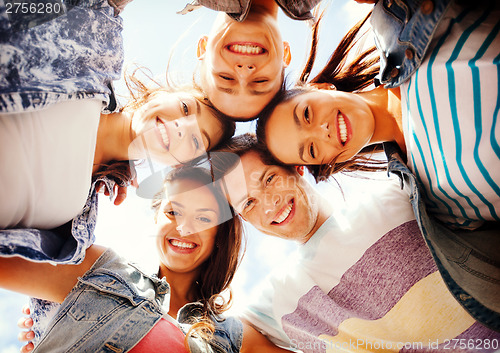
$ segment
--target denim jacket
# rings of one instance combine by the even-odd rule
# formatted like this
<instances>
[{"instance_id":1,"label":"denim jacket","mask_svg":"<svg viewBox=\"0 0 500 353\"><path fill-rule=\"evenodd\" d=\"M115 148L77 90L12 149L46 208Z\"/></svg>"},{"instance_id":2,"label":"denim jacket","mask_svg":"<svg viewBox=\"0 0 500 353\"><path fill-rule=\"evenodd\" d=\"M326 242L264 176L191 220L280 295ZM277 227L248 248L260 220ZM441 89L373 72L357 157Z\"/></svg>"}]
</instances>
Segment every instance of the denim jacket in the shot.
<instances>
[{"instance_id":1,"label":"denim jacket","mask_svg":"<svg viewBox=\"0 0 500 353\"><path fill-rule=\"evenodd\" d=\"M376 45L380 53L380 63L381 67L379 77L380 82L384 84L387 89L401 85L412 75L420 65L442 17L452 0L380 0L374 7L371 17L371 24L374 34Z\"/></svg>"},{"instance_id":2,"label":"denim jacket","mask_svg":"<svg viewBox=\"0 0 500 353\"><path fill-rule=\"evenodd\" d=\"M235 0L195 0L186 5L184 9L177 13L184 14L192 11L201 6L217 11L226 12L228 16L229 16L236 21L241 22L245 20L249 12L252 1L248 0L235 1ZM311 11L321 0L275 0L276 2L287 16L295 20L310 20L314 18Z\"/></svg>"},{"instance_id":3,"label":"denim jacket","mask_svg":"<svg viewBox=\"0 0 500 353\"><path fill-rule=\"evenodd\" d=\"M71 221L57 229L45 230L36 229L32 228L28 229L10 229L0 230L0 256L19 256L32 261L39 262L49 262L55 264L79 264L84 259L87 248L94 243L95 239L94 233L97 215L98 197L95 189L98 182L104 182L108 190L113 190L114 182L105 178L101 178L94 181L92 185L85 205L79 214Z\"/></svg>"},{"instance_id":4,"label":"denim jacket","mask_svg":"<svg viewBox=\"0 0 500 353\"><path fill-rule=\"evenodd\" d=\"M92 268L81 278L60 306L45 331L43 336L33 352L126 352L136 345L168 311L169 304L170 288L166 280L147 275L138 268L121 258L111 250L106 250L94 264ZM242 335L242 324L237 320L230 318L219 321L215 320L216 330L214 339L208 344L200 339L192 338L190 342L191 352L238 352L241 345ZM186 321L186 325L181 325L181 329L188 330L188 320L199 312L200 303L190 303L179 310L179 322Z\"/></svg>"},{"instance_id":5,"label":"denim jacket","mask_svg":"<svg viewBox=\"0 0 500 353\"><path fill-rule=\"evenodd\" d=\"M454 297L472 317L489 328L500 332L500 268L500 257L498 253L500 246L500 224L493 222L473 231L455 230L449 229L427 212L417 179L403 161L399 147L393 143L384 143L384 147L388 160L388 172L394 173L400 177L402 187L408 192L414 213L425 241L446 285Z\"/></svg>"},{"instance_id":6,"label":"denim jacket","mask_svg":"<svg viewBox=\"0 0 500 353\"><path fill-rule=\"evenodd\" d=\"M107 0L49 0L42 2L31 0L26 1L28 13L24 13L9 1L0 0L0 112L5 113L37 110L61 101L92 98L102 99L104 107L110 102L111 82L120 78L123 61L122 18L114 16L114 9L108 5Z\"/></svg>"}]
</instances>

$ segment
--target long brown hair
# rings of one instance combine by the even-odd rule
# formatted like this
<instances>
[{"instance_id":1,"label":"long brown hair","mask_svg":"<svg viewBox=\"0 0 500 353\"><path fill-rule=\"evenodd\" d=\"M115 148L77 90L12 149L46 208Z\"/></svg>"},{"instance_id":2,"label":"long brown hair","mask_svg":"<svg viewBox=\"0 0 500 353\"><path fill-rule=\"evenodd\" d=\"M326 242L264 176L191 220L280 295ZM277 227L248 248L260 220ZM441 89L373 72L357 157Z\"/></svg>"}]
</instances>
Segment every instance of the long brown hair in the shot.
<instances>
[{"instance_id":1,"label":"long brown hair","mask_svg":"<svg viewBox=\"0 0 500 353\"><path fill-rule=\"evenodd\" d=\"M217 319L219 315L229 308L232 301L230 285L244 252L242 248L243 240L243 228L241 220L228 203L219 183L214 182L210 168L209 169L191 165L185 165L174 169L166 176L164 183L164 190L157 194L153 200L152 208L158 212L163 197L168 190L168 184L175 180L185 179L196 181L210 189L218 202L221 213L218 218L224 221L217 226L217 231L215 239L215 247L207 260L203 264L199 275L192 287L192 292L195 296L195 300L201 303L203 307L200 317L193 318L192 327L187 336L193 331L205 338L209 339L214 330L212 319ZM230 297L226 300L222 294L227 291Z\"/></svg>"},{"instance_id":2,"label":"long brown hair","mask_svg":"<svg viewBox=\"0 0 500 353\"><path fill-rule=\"evenodd\" d=\"M289 100L298 95L310 92L312 88L305 85L309 83L324 83L332 85L339 91L350 92L360 91L374 83L374 79L379 71L379 59L374 46L354 55L353 60L347 61L349 55L366 33L359 33L371 15L370 13L351 28L342 39L325 66L316 76L308 81L315 60L319 38L319 26L323 16L322 14L312 28L312 36L310 52L295 88L287 90L284 85L281 90L261 113L257 125L256 134L258 138L260 149L267 149L265 131L267 121L278 104ZM362 171L376 171L386 169L383 161L371 159L372 154L382 150L382 145L378 144L365 147L352 160L337 163L335 159L324 165L306 165L307 168L315 178L317 182L328 178L335 173L339 172Z\"/></svg>"}]
</instances>

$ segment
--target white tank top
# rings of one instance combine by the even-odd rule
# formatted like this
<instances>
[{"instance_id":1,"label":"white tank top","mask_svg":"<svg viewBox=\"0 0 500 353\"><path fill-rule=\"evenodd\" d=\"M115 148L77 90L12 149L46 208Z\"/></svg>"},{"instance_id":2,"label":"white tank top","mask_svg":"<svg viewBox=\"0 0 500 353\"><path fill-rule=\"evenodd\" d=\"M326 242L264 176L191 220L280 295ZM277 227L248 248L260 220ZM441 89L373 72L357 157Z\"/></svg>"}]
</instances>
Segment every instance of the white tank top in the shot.
<instances>
[{"instance_id":1,"label":"white tank top","mask_svg":"<svg viewBox=\"0 0 500 353\"><path fill-rule=\"evenodd\" d=\"M0 114L0 229L19 227L46 229L54 228L65 223L73 218L80 212L86 201L90 187L97 132L102 105L102 101L97 99L61 102L39 111L7 114Z\"/></svg>"}]
</instances>

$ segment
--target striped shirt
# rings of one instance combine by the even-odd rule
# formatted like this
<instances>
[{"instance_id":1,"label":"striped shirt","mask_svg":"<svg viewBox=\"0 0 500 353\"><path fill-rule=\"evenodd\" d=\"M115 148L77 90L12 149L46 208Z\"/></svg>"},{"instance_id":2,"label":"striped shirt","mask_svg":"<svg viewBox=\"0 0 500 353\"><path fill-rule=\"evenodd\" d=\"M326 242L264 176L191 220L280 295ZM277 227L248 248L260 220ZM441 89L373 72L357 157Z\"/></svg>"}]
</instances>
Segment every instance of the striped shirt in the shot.
<instances>
[{"instance_id":1,"label":"striped shirt","mask_svg":"<svg viewBox=\"0 0 500 353\"><path fill-rule=\"evenodd\" d=\"M457 6L451 6L440 24L424 61L413 77L401 87L401 94L403 113L403 126L408 154L408 164L422 185L428 210L448 226L470 229L478 228L484 221L500 221L500 128L497 122L500 105L499 87L500 75L500 5L495 1L491 1L489 7L474 11L464 9Z\"/></svg>"}]
</instances>

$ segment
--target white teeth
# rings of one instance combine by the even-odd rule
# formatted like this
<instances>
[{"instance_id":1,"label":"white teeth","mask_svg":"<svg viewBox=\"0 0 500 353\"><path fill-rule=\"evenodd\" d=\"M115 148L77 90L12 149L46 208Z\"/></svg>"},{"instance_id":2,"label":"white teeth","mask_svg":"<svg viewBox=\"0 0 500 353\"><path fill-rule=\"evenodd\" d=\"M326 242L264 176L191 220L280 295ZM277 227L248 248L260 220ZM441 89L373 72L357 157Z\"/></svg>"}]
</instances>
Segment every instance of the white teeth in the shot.
<instances>
[{"instance_id":1,"label":"white teeth","mask_svg":"<svg viewBox=\"0 0 500 353\"><path fill-rule=\"evenodd\" d=\"M279 217L278 218L274 220L274 222L279 224L283 222L288 216L290 213L292 209L293 205L291 202L283 211Z\"/></svg>"},{"instance_id":2,"label":"white teeth","mask_svg":"<svg viewBox=\"0 0 500 353\"><path fill-rule=\"evenodd\" d=\"M169 242L174 246L185 249L191 249L195 247L195 244L193 243L186 243L173 239Z\"/></svg>"},{"instance_id":3,"label":"white teeth","mask_svg":"<svg viewBox=\"0 0 500 353\"><path fill-rule=\"evenodd\" d=\"M343 143L345 143L347 140L347 127L344 118L344 116L339 111L338 118L338 123L341 141Z\"/></svg>"},{"instance_id":4,"label":"white teeth","mask_svg":"<svg viewBox=\"0 0 500 353\"><path fill-rule=\"evenodd\" d=\"M161 135L163 142L165 145L165 146L169 147L169 139L167 131L165 125L160 121L159 120L157 125Z\"/></svg>"},{"instance_id":5,"label":"white teeth","mask_svg":"<svg viewBox=\"0 0 500 353\"><path fill-rule=\"evenodd\" d=\"M263 53L264 49L260 47L255 45L247 44L235 44L230 46L230 50L237 53L246 54L250 54L255 55Z\"/></svg>"}]
</instances>

